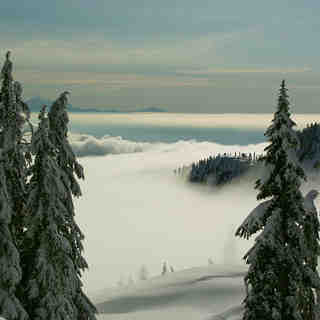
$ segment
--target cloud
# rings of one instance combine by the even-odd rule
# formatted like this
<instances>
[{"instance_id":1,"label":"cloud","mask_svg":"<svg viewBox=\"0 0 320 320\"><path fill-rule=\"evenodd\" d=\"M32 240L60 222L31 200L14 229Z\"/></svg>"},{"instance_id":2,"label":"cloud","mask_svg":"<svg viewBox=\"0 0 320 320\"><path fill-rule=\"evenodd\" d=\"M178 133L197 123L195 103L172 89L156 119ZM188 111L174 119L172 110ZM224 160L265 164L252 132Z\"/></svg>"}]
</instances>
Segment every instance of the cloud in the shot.
<instances>
[{"instance_id":1,"label":"cloud","mask_svg":"<svg viewBox=\"0 0 320 320\"><path fill-rule=\"evenodd\" d=\"M115 285L121 275L129 276L145 264L152 275L159 275L161 271L161 263L166 259L176 270L206 264L210 256L216 263L224 262L239 264L243 263L241 259L253 242L238 239L233 237L234 230L257 204L253 178L240 184L227 185L221 190L187 183L172 172L179 167L188 166L193 162L219 153L250 152L262 153L267 143L241 146L235 145L228 146L206 141L202 142L181 140L173 143L151 143L137 142L117 137L107 136L96 138L86 134L70 134L70 141L73 148L80 157L79 162L84 166L85 180L80 182L84 197L75 200L76 218L86 237L85 252L90 268L84 275L85 289L92 292ZM89 126L96 118L85 115L86 126ZM171 114L165 119L179 119L178 115ZM227 122L227 115L221 115L222 121ZM109 117L109 122L114 122L116 118ZM183 115L190 121L192 115ZM257 122L260 117L255 117L253 122ZM129 117L122 120L130 122ZM71 123L75 120L71 114Z\"/></svg>"},{"instance_id":2,"label":"cloud","mask_svg":"<svg viewBox=\"0 0 320 320\"><path fill-rule=\"evenodd\" d=\"M135 142L123 139L122 137L103 136L103 137L99 139L87 134L70 134L69 137L70 143L75 154L80 157L89 156L100 156L104 155L113 154L132 153L145 151L152 148L152 144L148 143Z\"/></svg>"},{"instance_id":3,"label":"cloud","mask_svg":"<svg viewBox=\"0 0 320 320\"><path fill-rule=\"evenodd\" d=\"M33 31L39 34L45 32L58 33L62 36L77 32L81 33L85 30L96 30L105 32L108 37L116 38L136 38L178 34L188 34L196 35L208 32L224 32L245 27L252 22L254 15L249 15L241 6L234 4L231 12L230 7L222 3L217 4L213 2L203 1L195 5L191 0L165 1L158 2L154 0L146 1L142 0L132 1L124 0L113 2L94 0L89 3L82 0L71 0L67 2L59 0L53 2L34 0L27 7L16 0L1 5L0 22L4 27L8 25L15 30L19 30L19 26L23 25L26 31ZM241 20L240 12L247 18Z\"/></svg>"},{"instance_id":4,"label":"cloud","mask_svg":"<svg viewBox=\"0 0 320 320\"><path fill-rule=\"evenodd\" d=\"M231 6L227 3L203 0L196 4L191 0L163 1L149 0L151 1L138 0L134 2L126 0L112 2L93 0L89 3L82 0L71 0L67 2L60 0L51 2L34 0L26 6L21 4L18 0L1 4L0 17L2 47L22 48L20 54L26 53L29 60L37 60L38 65L49 56L55 62L66 65L71 64L99 64L126 64L132 66L142 64L189 66L211 66L215 68L243 69L253 64L271 67L278 65L300 65L307 60L310 65L317 60L305 50L316 45L312 37L299 37L305 45L297 45L296 36L304 33L311 35L316 32L318 4L308 4L308 6L291 6L288 15L288 6L272 0L262 4L251 1L244 3L235 3ZM277 10L275 15L274 10L276 4Z\"/></svg>"},{"instance_id":5,"label":"cloud","mask_svg":"<svg viewBox=\"0 0 320 320\"><path fill-rule=\"evenodd\" d=\"M187 267L205 265L210 256L218 263L226 260L225 247L229 245L233 226L239 225L252 208L256 205L255 192L252 185L246 185L226 187L221 193L212 189L188 184L173 173L174 169L216 153L232 152L261 152L266 144L243 146L225 146L207 142L180 141L172 144L156 144L140 152L115 154L97 157L84 157L79 159L85 170L85 180L80 182L84 196L76 200L76 218L86 236L85 253L91 268L84 275L86 290L93 291L115 285L121 275L130 275L144 263L152 275L160 274L162 261L167 260L178 270ZM238 248L232 262L241 264L241 258L250 244L248 241L236 240Z\"/></svg>"},{"instance_id":6,"label":"cloud","mask_svg":"<svg viewBox=\"0 0 320 320\"><path fill-rule=\"evenodd\" d=\"M37 84L77 88L83 86L108 89L112 90L134 88L149 88L196 87L207 87L212 85L207 78L198 78L190 76L174 75L169 76L163 75L148 75L128 73L129 74L106 72L91 72L71 71L67 72L61 71L46 71L46 78L43 78L43 73L35 70L17 70L17 77L21 81L28 81L28 84L38 85Z\"/></svg>"},{"instance_id":7,"label":"cloud","mask_svg":"<svg viewBox=\"0 0 320 320\"><path fill-rule=\"evenodd\" d=\"M309 72L313 70L309 67L303 67L301 68L258 68L236 69L229 68L214 69L194 70L186 71L182 71L180 72L185 74L192 75L206 75L222 73L236 73L234 74L241 73L280 73L285 74L290 73L294 73Z\"/></svg>"},{"instance_id":8,"label":"cloud","mask_svg":"<svg viewBox=\"0 0 320 320\"><path fill-rule=\"evenodd\" d=\"M253 180L227 186L220 190L202 186L189 184L173 173L174 169L217 153L252 152L261 153L266 144L242 146L226 146L207 142L182 141L172 144L157 144L140 152L115 154L97 157L85 157L78 159L85 169L85 180L80 182L83 193L82 197L75 200L76 219L85 235L85 253L90 269L84 273L85 289L92 293L115 285L121 275L128 276L145 264L152 276L160 275L162 262L167 260L177 271L187 267L206 265L209 256L217 263L225 262L236 264L243 264L242 256L253 243L253 238L249 241L233 237L235 227L240 225L249 212L257 205L256 194ZM303 190L311 190L309 186ZM232 252L225 252L231 248ZM124 146L129 142L123 142Z\"/></svg>"},{"instance_id":9,"label":"cloud","mask_svg":"<svg viewBox=\"0 0 320 320\"><path fill-rule=\"evenodd\" d=\"M137 126L170 127L199 128L231 128L238 129L255 130L259 129L263 131L270 125L274 115L270 113L251 113L247 114L235 113L206 114L190 113L186 113L182 114L178 113L165 113L100 113L82 114L70 113L70 117L74 124L78 124L103 125L106 127L114 125ZM309 123L316 121L320 116L317 114L293 114L293 118L299 128L303 128Z\"/></svg>"},{"instance_id":10,"label":"cloud","mask_svg":"<svg viewBox=\"0 0 320 320\"><path fill-rule=\"evenodd\" d=\"M122 66L126 66L126 71L130 73L130 69L136 66L136 70L142 72L150 67L158 66L158 71L161 75L161 66L171 67L171 71L176 66L184 67L192 65L201 65L205 66L210 62L214 61L215 66L223 62L221 55L217 55L216 51L235 39L241 38L241 32L225 32L220 34L212 33L190 37L186 37L167 39L149 39L145 41L119 41L106 38L104 34L96 33L92 34L88 33L70 35L71 39L65 39L41 36L33 38L28 38L22 41L17 41L8 39L4 45L12 50L13 54L13 60L17 61L23 68L34 68L50 70L69 71L77 67L78 71L83 71L83 67L88 71L110 71L110 67L120 72ZM249 32L245 29L244 33ZM54 56L51 52L55 52Z\"/></svg>"},{"instance_id":11,"label":"cloud","mask_svg":"<svg viewBox=\"0 0 320 320\"><path fill-rule=\"evenodd\" d=\"M108 1L94 0L89 3L83 0L57 1L52 2L35 0L26 6L17 0L13 0L0 5L0 31L2 50L0 57L3 62L5 51L11 48L17 78L21 74L26 83L25 90L28 97L41 95L52 99L67 87L74 89L75 104L83 107L116 106L124 107L145 104L153 104L176 111L220 112L226 110L230 112L268 112L271 103L268 99L281 80L279 76L292 77L296 80L316 72L319 63L317 55L319 44L311 39L317 38L319 4L291 6L288 15L288 7L273 0L262 3L251 1L244 3L233 3L231 8L228 2L179 0L173 1L138 0L133 2L128 0ZM316 88L311 95L303 98L307 101L302 104L308 112L315 112L317 108ZM265 87L259 92L245 91L258 86ZM307 85L316 86L318 79L311 79ZM274 84L269 85L268 75L275 77ZM233 89L233 95L221 89L221 87Z\"/></svg>"},{"instance_id":12,"label":"cloud","mask_svg":"<svg viewBox=\"0 0 320 320\"><path fill-rule=\"evenodd\" d=\"M210 150L220 150L221 153L228 153L236 147L225 146L211 142L198 142L195 140L182 140L172 143L164 143L160 142L156 143L142 142L137 142L124 139L121 136L115 137L107 135L100 138L98 138L85 134L76 134L69 134L69 140L73 150L78 157L97 156L124 154L147 152L164 152L169 153L177 151L192 152L195 150L207 150L210 154ZM247 148L247 152L253 152L255 145L249 145ZM242 149L243 147L238 146Z\"/></svg>"},{"instance_id":13,"label":"cloud","mask_svg":"<svg viewBox=\"0 0 320 320\"><path fill-rule=\"evenodd\" d=\"M252 130L264 130L271 124L272 114L246 114L245 119L239 120L244 115L236 114L209 114L205 116L200 114L175 114L161 113L156 115L148 113L106 114L72 114L71 112L70 117L72 122L81 126L83 120L90 126L99 126L102 122L106 128L110 125L139 126L197 128L219 128L232 127L238 130L242 128ZM172 152L177 150L187 152L192 152L197 149L205 150L221 150L221 153L228 153L236 147L224 146L211 142L199 142L195 140L182 140L172 143L163 143L137 142L118 136L105 135L99 138L88 134L75 133L71 132L69 135L69 141L76 155L80 157L93 156L100 156L116 154L123 154L154 151L165 152ZM295 114L292 119L297 123L299 130L320 117L314 114ZM254 152L255 145L251 145L247 147L247 152Z\"/></svg>"}]
</instances>

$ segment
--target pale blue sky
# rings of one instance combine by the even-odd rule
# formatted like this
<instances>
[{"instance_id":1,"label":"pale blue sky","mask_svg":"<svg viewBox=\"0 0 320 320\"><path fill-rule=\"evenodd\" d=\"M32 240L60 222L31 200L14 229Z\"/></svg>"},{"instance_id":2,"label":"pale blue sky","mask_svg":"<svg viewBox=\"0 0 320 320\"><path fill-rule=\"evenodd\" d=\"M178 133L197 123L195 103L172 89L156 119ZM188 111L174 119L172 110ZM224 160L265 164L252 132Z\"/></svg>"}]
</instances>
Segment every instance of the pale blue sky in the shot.
<instances>
[{"instance_id":1,"label":"pale blue sky","mask_svg":"<svg viewBox=\"0 0 320 320\"><path fill-rule=\"evenodd\" d=\"M13 0L0 2L0 24L1 54L3 58L7 49L12 49L16 78L24 84L26 98L36 95L53 98L66 89L71 91L71 103L78 106L107 107L129 109L153 106L161 107L174 112L272 112L276 101L277 90L283 78L287 79L294 112L318 112L320 99L320 65L319 60L320 2L313 0L268 1L164 0L111 0L107 1L97 0L86 1L82 0L55 1L41 0Z\"/></svg>"}]
</instances>

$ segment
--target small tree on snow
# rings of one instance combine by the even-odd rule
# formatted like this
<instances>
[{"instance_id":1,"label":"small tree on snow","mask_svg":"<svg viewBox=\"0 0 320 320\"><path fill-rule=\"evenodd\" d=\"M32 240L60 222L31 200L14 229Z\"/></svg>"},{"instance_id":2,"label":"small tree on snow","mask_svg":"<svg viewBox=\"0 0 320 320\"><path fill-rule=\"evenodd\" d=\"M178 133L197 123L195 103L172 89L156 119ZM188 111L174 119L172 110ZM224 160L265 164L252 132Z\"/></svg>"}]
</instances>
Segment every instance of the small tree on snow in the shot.
<instances>
[{"instance_id":1,"label":"small tree on snow","mask_svg":"<svg viewBox=\"0 0 320 320\"><path fill-rule=\"evenodd\" d=\"M122 274L120 278L117 282L117 286L120 287L124 287L125 285L124 277Z\"/></svg>"},{"instance_id":2,"label":"small tree on snow","mask_svg":"<svg viewBox=\"0 0 320 320\"><path fill-rule=\"evenodd\" d=\"M131 274L128 278L127 284L128 286L132 286L136 283L135 282L133 278Z\"/></svg>"},{"instance_id":3,"label":"small tree on snow","mask_svg":"<svg viewBox=\"0 0 320 320\"><path fill-rule=\"evenodd\" d=\"M167 263L165 260L162 266L162 270L161 275L163 276L168 273L168 268Z\"/></svg>"},{"instance_id":4,"label":"small tree on snow","mask_svg":"<svg viewBox=\"0 0 320 320\"><path fill-rule=\"evenodd\" d=\"M147 267L144 265L142 265L139 271L138 277L140 278L138 279L143 281L148 279L149 277L149 273Z\"/></svg>"},{"instance_id":5,"label":"small tree on snow","mask_svg":"<svg viewBox=\"0 0 320 320\"><path fill-rule=\"evenodd\" d=\"M261 234L257 237L254 245L246 254L244 258L250 266L245 279L247 289L247 295L244 301L245 307L244 320L290 319L299 320L316 318L315 296L312 289L320 290L320 281L319 276L314 266L314 261L310 257L310 245L317 242L316 236L317 232L312 233L312 240L306 238L306 231L310 223L306 216L302 195L300 191L301 179L305 179L304 172L298 164L295 151L298 145L298 141L295 133L292 128L295 124L290 117L287 91L284 80L281 85L277 110L274 115L271 126L267 130L265 134L269 139L270 143L265 150L264 162L269 172L267 176L257 181L256 187L259 191L257 199L272 198L264 206L265 212L250 218L247 224L252 232L248 231L243 225L237 230L236 235L247 237L258 230L262 230Z\"/></svg>"}]
</instances>

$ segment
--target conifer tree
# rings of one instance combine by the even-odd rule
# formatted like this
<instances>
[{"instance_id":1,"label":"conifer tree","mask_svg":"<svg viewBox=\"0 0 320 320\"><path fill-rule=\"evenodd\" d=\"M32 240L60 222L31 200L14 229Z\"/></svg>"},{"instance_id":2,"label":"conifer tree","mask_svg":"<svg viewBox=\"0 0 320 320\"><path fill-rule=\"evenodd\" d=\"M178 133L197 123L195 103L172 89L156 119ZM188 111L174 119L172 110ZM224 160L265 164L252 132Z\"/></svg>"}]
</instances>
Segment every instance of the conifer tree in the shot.
<instances>
[{"instance_id":1,"label":"conifer tree","mask_svg":"<svg viewBox=\"0 0 320 320\"><path fill-rule=\"evenodd\" d=\"M0 169L0 315L9 320L23 320L28 318L27 314L17 296L17 287L21 279L22 275L19 250L21 243L23 229L22 218L25 213L24 208L26 177L26 163L21 144L21 125L17 110L17 102L15 98L13 77L12 76L12 63L10 60L10 51L6 55L6 60L1 71L0 79L2 82L0 97L0 114L1 140Z\"/></svg>"},{"instance_id":2,"label":"conifer tree","mask_svg":"<svg viewBox=\"0 0 320 320\"><path fill-rule=\"evenodd\" d=\"M1 76L3 80L1 92L1 104L2 102L0 125L2 129L1 136L1 141L2 153L6 161L6 166L7 186L12 202L14 214L12 218L16 240L19 249L21 242L23 230L22 218L25 213L24 211L26 191L27 171L27 165L25 153L26 149L23 143L22 126L24 120L21 113L21 105L23 105L23 112L29 113L27 105L21 100L22 88L19 83L13 81L12 70L12 63L10 60L10 51L6 56L6 61L2 69Z\"/></svg>"},{"instance_id":3,"label":"conifer tree","mask_svg":"<svg viewBox=\"0 0 320 320\"><path fill-rule=\"evenodd\" d=\"M148 279L149 275L149 273L147 267L144 265L142 265L139 271L138 276L139 280L142 280L143 281Z\"/></svg>"},{"instance_id":4,"label":"conifer tree","mask_svg":"<svg viewBox=\"0 0 320 320\"><path fill-rule=\"evenodd\" d=\"M164 261L162 267L162 271L161 275L163 276L167 274L168 270L167 263L168 262Z\"/></svg>"},{"instance_id":5,"label":"conifer tree","mask_svg":"<svg viewBox=\"0 0 320 320\"><path fill-rule=\"evenodd\" d=\"M23 288L24 305L31 319L43 320L48 319L64 320L69 319L77 319L77 309L72 298L76 288L77 276L72 257L71 247L66 230L66 222L67 209L62 200L66 195L67 191L61 180L62 172L57 164L55 148L49 139L49 120L45 116L44 107L39 116L40 122L37 130L32 137L31 150L35 157L35 161L32 167L32 177L30 181L28 190L27 209L29 215L25 223L26 227L25 238L25 253L23 257L24 273L22 284Z\"/></svg>"},{"instance_id":6,"label":"conifer tree","mask_svg":"<svg viewBox=\"0 0 320 320\"><path fill-rule=\"evenodd\" d=\"M305 197L305 205L304 205L306 213L304 219L304 224L303 228L304 232L304 236L306 241L306 262L310 267L317 277L319 277L317 269L320 252L319 236L320 226L317 210L314 204L313 200L318 197L319 192L315 190L311 190ZM320 288L315 288L316 294L312 293L309 291L304 292L306 299L302 299L301 303L303 304L302 307L305 311L305 312L310 314L314 313L316 314L315 318L318 319L320 316ZM312 304L315 296L316 305ZM300 293L303 295L303 292Z\"/></svg>"},{"instance_id":7,"label":"conifer tree","mask_svg":"<svg viewBox=\"0 0 320 320\"><path fill-rule=\"evenodd\" d=\"M60 96L53 104L48 114L49 122L49 138L53 145L57 154L57 163L62 172L61 181L66 191L65 196L62 202L66 210L65 215L64 234L70 245L71 251L71 258L74 264L76 280L75 284L75 288L73 292L73 301L77 310L77 315L76 319L81 320L92 320L96 319L95 314L97 310L82 290L82 286L81 275L84 270L88 268L87 263L82 254L83 250L82 243L84 236L74 219L75 215L73 201L73 196L77 197L81 196L81 190L76 178L84 179L84 174L82 166L78 162L70 145L68 139L68 124L69 120L66 108L69 100L67 98L68 92L64 92Z\"/></svg>"},{"instance_id":8,"label":"conifer tree","mask_svg":"<svg viewBox=\"0 0 320 320\"><path fill-rule=\"evenodd\" d=\"M257 196L258 200L270 198L264 217L253 227L262 231L256 239L254 246L243 257L250 266L245 279L247 290L247 295L244 301L245 309L243 320L286 319L295 320L316 319L316 311L314 289L319 290L320 286L319 276L314 266L314 259L310 259L310 249L318 251L316 232L312 232L313 239L307 239L306 234L311 220L307 216L300 190L301 180L305 179L305 175L297 160L296 151L298 144L298 140L293 128L296 124L290 119L289 104L287 92L284 80L281 85L277 108L272 123L265 133L270 143L265 150L264 163L269 173L264 177L256 182L256 187L259 191ZM246 231L241 227L237 230L236 235L246 235Z\"/></svg>"}]
</instances>

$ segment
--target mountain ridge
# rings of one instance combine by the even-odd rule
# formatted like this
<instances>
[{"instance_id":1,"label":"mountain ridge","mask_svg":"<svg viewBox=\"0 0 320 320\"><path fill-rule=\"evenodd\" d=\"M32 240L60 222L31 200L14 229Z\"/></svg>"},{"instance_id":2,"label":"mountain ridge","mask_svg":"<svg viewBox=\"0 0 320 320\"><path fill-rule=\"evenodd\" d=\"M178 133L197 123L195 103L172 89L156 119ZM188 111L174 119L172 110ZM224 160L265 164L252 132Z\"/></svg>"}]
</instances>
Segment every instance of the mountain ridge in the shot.
<instances>
[{"instance_id":1,"label":"mountain ridge","mask_svg":"<svg viewBox=\"0 0 320 320\"><path fill-rule=\"evenodd\" d=\"M168 111L161 108L155 107L150 107L142 108L134 110L121 110L113 108L111 109L103 108L105 109L89 108L85 108L75 107L71 104L68 104L68 111L70 112L81 113L134 113L141 112L139 113L146 112L154 112L159 113L166 112ZM47 105L49 108L52 104L54 102L46 98L43 98L39 96L34 96L36 97L32 97L26 101L29 107L31 112L39 112L41 109L43 105Z\"/></svg>"}]
</instances>

